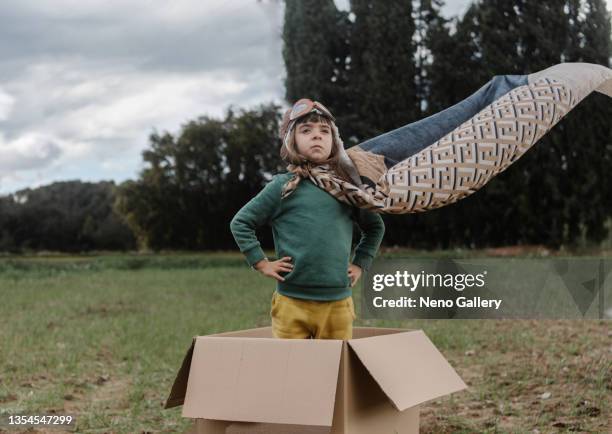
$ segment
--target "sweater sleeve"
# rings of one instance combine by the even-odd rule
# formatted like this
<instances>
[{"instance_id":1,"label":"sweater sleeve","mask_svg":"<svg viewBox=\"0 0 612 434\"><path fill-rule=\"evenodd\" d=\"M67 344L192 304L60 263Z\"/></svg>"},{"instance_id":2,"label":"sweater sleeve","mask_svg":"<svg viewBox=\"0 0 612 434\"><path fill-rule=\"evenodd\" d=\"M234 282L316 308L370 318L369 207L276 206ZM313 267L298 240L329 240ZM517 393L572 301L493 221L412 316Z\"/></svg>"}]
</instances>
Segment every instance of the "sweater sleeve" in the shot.
<instances>
[{"instance_id":1,"label":"sweater sleeve","mask_svg":"<svg viewBox=\"0 0 612 434\"><path fill-rule=\"evenodd\" d=\"M361 238L355 250L353 264L357 265L364 271L368 270L374 257L380 246L385 231L385 227L382 219L379 214L363 209L359 209L358 218L358 225L361 231Z\"/></svg>"},{"instance_id":2,"label":"sweater sleeve","mask_svg":"<svg viewBox=\"0 0 612 434\"><path fill-rule=\"evenodd\" d=\"M239 210L233 218L230 224L230 228L237 244L240 250L246 257L247 261L251 267L266 257L256 236L256 228L265 224L271 220L280 207L281 185L281 177L275 176L259 193Z\"/></svg>"}]
</instances>

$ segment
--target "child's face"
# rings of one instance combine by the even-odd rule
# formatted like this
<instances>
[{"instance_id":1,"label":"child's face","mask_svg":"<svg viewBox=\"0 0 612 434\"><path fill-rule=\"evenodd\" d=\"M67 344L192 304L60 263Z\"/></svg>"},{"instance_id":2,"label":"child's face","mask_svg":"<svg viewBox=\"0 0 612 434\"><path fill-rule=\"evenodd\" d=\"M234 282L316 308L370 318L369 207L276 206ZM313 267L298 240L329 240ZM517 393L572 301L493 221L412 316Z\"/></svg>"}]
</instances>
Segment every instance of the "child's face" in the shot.
<instances>
[{"instance_id":1,"label":"child's face","mask_svg":"<svg viewBox=\"0 0 612 434\"><path fill-rule=\"evenodd\" d=\"M319 122L310 122L298 124L295 133L295 143L298 152L308 160L315 163L319 163L328 159L331 155L333 138L331 128L328 124Z\"/></svg>"}]
</instances>

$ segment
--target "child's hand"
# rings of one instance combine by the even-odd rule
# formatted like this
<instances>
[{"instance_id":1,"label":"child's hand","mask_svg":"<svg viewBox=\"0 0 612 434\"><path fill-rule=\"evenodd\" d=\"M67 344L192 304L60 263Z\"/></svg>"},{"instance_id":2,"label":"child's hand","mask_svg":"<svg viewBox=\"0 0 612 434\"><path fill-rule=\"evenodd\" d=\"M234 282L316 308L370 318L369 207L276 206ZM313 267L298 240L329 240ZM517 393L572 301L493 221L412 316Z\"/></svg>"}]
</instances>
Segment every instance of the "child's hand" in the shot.
<instances>
[{"instance_id":1,"label":"child's hand","mask_svg":"<svg viewBox=\"0 0 612 434\"><path fill-rule=\"evenodd\" d=\"M352 264L350 264L348 270L348 275L351 281L351 287L353 287L357 281L358 281L361 276L362 272L362 270L359 266Z\"/></svg>"},{"instance_id":2,"label":"child's hand","mask_svg":"<svg viewBox=\"0 0 612 434\"><path fill-rule=\"evenodd\" d=\"M292 257L284 257L280 259L275 261L268 261L267 258L260 261L255 264L254 268L261 273L266 276L271 277L281 282L285 280L285 279L277 273L282 272L290 272L293 268L293 264L290 263Z\"/></svg>"}]
</instances>

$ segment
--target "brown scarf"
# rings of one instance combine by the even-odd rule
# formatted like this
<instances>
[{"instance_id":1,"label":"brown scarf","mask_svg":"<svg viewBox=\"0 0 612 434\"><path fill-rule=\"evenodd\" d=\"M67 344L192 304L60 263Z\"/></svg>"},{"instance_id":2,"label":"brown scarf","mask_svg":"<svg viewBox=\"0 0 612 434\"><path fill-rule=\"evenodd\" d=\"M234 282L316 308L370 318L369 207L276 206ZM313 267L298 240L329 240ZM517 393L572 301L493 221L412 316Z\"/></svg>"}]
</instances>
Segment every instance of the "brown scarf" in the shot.
<instances>
[{"instance_id":1,"label":"brown scarf","mask_svg":"<svg viewBox=\"0 0 612 434\"><path fill-rule=\"evenodd\" d=\"M299 165L289 164L287 170L294 175L283 187L281 194L282 199L288 197L297 187L301 180L307 178L316 186L326 191L338 200L353 206L379 212L383 211L386 195L383 189L379 188L375 189L364 184L359 187L343 179L332 169L331 165L327 163L321 164L316 164L309 162L305 162Z\"/></svg>"}]
</instances>

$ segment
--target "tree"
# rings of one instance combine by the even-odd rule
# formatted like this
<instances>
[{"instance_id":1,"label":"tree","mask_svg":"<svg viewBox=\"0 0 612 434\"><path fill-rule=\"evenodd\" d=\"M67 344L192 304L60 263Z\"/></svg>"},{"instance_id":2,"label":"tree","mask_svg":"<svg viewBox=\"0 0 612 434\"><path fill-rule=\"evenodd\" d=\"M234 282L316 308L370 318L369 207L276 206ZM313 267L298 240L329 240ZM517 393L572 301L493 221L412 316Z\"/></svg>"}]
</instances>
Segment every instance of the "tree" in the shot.
<instances>
[{"instance_id":1,"label":"tree","mask_svg":"<svg viewBox=\"0 0 612 434\"><path fill-rule=\"evenodd\" d=\"M27 250L47 250L73 252L93 250L123 250L133 248L134 240L130 231L111 210L115 192L114 182L85 183L78 181L64 181L33 189L24 189L0 199L0 250L17 252Z\"/></svg>"},{"instance_id":2,"label":"tree","mask_svg":"<svg viewBox=\"0 0 612 434\"><path fill-rule=\"evenodd\" d=\"M272 173L276 173L281 168L278 150L278 139L279 107L271 104L251 110L235 110L230 108L223 120L201 117L184 125L176 138L169 133L151 135L149 148L142 153L146 166L136 181L128 181L120 186L115 208L135 233L141 248L159 249L209 249L230 248L235 245L228 224L237 210L261 189Z\"/></svg>"},{"instance_id":3,"label":"tree","mask_svg":"<svg viewBox=\"0 0 612 434\"><path fill-rule=\"evenodd\" d=\"M299 0L286 0L283 33L283 56L286 68L285 97L288 103L292 104L300 98L308 98L319 101L330 108L333 113L338 115L337 122L343 133L349 137L352 133L344 118L344 113L350 112L350 101L346 93L351 91L347 87L348 42L350 26L347 12L339 12L332 0L313 0L306 2Z\"/></svg>"},{"instance_id":4,"label":"tree","mask_svg":"<svg viewBox=\"0 0 612 434\"><path fill-rule=\"evenodd\" d=\"M351 32L350 47L351 58L349 80L352 91L352 101L353 113L356 117L354 129L360 141L394 129L418 119L419 113L415 80L415 46L413 39L415 27L412 15L412 1L400 0L381 2L362 0L351 0L351 10L355 17Z\"/></svg>"}]
</instances>

